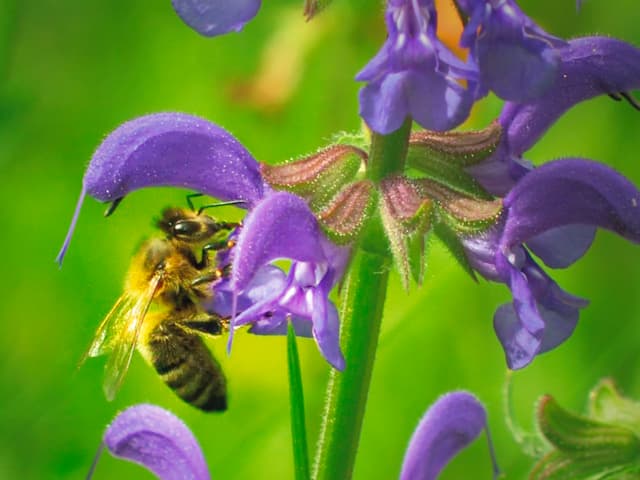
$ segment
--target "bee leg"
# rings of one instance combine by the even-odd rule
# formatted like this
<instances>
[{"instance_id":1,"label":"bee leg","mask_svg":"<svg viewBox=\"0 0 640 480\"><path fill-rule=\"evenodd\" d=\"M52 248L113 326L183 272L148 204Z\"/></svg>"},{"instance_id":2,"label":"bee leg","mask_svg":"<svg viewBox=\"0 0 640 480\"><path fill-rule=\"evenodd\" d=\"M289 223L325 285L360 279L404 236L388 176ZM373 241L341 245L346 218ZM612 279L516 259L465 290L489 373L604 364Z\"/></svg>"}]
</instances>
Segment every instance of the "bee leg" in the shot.
<instances>
[{"instance_id":1,"label":"bee leg","mask_svg":"<svg viewBox=\"0 0 640 480\"><path fill-rule=\"evenodd\" d=\"M229 319L221 317L215 314L208 315L196 318L192 318L188 320L180 322L182 326L194 332L214 336L218 336L228 329Z\"/></svg>"},{"instance_id":2,"label":"bee leg","mask_svg":"<svg viewBox=\"0 0 640 480\"><path fill-rule=\"evenodd\" d=\"M209 262L208 251L218 251L227 249L232 248L236 243L232 241L223 240L219 240L205 244L202 249L202 254L200 262L196 263L196 268L200 270L207 268L209 266Z\"/></svg>"}]
</instances>

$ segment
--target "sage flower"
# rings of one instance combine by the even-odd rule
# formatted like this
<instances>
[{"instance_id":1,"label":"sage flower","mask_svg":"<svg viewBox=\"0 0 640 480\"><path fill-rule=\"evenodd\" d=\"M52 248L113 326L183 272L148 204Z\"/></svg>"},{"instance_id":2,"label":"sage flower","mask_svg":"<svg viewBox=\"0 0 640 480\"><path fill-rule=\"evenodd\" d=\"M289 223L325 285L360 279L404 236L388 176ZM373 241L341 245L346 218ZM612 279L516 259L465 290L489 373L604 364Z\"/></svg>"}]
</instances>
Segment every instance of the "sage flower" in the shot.
<instances>
[{"instance_id":1,"label":"sage flower","mask_svg":"<svg viewBox=\"0 0 640 480\"><path fill-rule=\"evenodd\" d=\"M640 191L627 179L609 167L585 159L561 159L546 164L531 171L517 182L504 199L502 218L498 223L482 233L463 237L462 241L472 267L487 279L507 284L513 294L513 302L502 306L494 314L494 327L505 351L509 368L518 369L527 365L539 354L554 348L567 339L575 328L579 315L579 310L587 305L587 301L569 294L561 289L537 264L529 252L534 252L548 267L565 269L582 256L591 244L596 227L608 229L635 243L640 243Z\"/></svg>"},{"instance_id":2,"label":"sage flower","mask_svg":"<svg viewBox=\"0 0 640 480\"><path fill-rule=\"evenodd\" d=\"M256 324L251 330L255 334L282 333L278 321L290 317L301 335L313 335L326 359L337 368L345 368L339 345L338 319L335 307L328 297L330 291L340 278L348 255L347 251L331 244L324 236L315 217L301 198L287 192L275 192L264 183L258 163L233 136L218 126L204 119L182 113L160 113L137 118L120 126L105 139L95 152L85 174L80 198L68 233L58 257L60 263L68 247L83 200L87 194L103 202L116 202L137 189L154 186L172 186L191 189L225 201L240 200L248 212L232 252L226 253L231 272L229 280L214 284L214 298L220 298L216 290L229 297L226 302L214 303L208 307L217 313L234 317L246 309L250 312L239 317L240 323L232 319L232 326L249 323ZM271 275L264 275L265 270L273 261L283 258L292 260L291 281L281 281L280 275L270 268ZM246 300L257 302L252 310Z\"/></svg>"},{"instance_id":3,"label":"sage flower","mask_svg":"<svg viewBox=\"0 0 640 480\"><path fill-rule=\"evenodd\" d=\"M436 12L433 0L388 0L385 16L389 38L378 53L357 75L356 80L368 83L360 90L360 115L375 132L387 134L399 128L408 116L425 128L436 130L450 130L466 119L475 98L476 75L472 67L464 63L453 55L436 36ZM464 79L468 84L466 88L459 81Z\"/></svg>"}]
</instances>

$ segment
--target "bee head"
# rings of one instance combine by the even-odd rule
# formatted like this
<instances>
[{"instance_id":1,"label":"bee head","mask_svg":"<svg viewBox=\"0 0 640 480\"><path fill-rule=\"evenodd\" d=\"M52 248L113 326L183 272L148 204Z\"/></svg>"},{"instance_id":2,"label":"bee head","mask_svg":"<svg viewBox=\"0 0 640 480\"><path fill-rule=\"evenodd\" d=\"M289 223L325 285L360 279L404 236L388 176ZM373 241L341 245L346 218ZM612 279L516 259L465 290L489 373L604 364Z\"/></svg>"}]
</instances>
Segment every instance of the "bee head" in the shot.
<instances>
[{"instance_id":1,"label":"bee head","mask_svg":"<svg viewBox=\"0 0 640 480\"><path fill-rule=\"evenodd\" d=\"M172 207L164 210L161 219L157 221L157 226L166 234L169 239L173 238L190 243L196 243L204 241L211 237L218 229L216 222L208 215L200 214L179 208Z\"/></svg>"}]
</instances>

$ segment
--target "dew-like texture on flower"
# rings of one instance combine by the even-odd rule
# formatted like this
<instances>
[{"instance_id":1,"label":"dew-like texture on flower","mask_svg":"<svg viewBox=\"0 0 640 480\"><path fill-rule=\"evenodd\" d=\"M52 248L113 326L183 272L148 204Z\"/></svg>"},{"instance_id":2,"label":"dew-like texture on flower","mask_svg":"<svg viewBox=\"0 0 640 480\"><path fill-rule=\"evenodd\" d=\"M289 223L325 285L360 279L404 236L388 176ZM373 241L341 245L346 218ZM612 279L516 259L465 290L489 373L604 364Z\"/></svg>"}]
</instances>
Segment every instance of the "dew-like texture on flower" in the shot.
<instances>
[{"instance_id":1,"label":"dew-like texture on flower","mask_svg":"<svg viewBox=\"0 0 640 480\"><path fill-rule=\"evenodd\" d=\"M172 0L172 5L178 15L186 24L202 35L212 37L234 31L240 31L246 23L255 17L261 5L261 0Z\"/></svg>"},{"instance_id":2,"label":"dew-like texture on flower","mask_svg":"<svg viewBox=\"0 0 640 480\"><path fill-rule=\"evenodd\" d=\"M482 405L471 393L461 391L444 394L428 409L414 432L405 455L400 476L400 480L433 480L437 478L441 471L453 457L472 442L486 427L487 422L485 409Z\"/></svg>"},{"instance_id":3,"label":"dew-like texture on flower","mask_svg":"<svg viewBox=\"0 0 640 480\"><path fill-rule=\"evenodd\" d=\"M455 57L436 37L436 16L435 7L432 0L390 0L387 5L386 18L388 38L380 51L355 78L368 84L359 91L360 114L371 128L378 133L387 134L399 128L408 115L422 126L431 130L447 130L456 126L466 119L474 99L475 71ZM459 81L468 80L468 85L465 89Z\"/></svg>"},{"instance_id":4,"label":"dew-like texture on flower","mask_svg":"<svg viewBox=\"0 0 640 480\"><path fill-rule=\"evenodd\" d=\"M208 480L210 475L199 444L187 426L173 414L157 406L145 404L141 404L129 408L119 414L108 427L104 435L104 442L113 455L142 465L163 480Z\"/></svg>"},{"instance_id":5,"label":"dew-like texture on flower","mask_svg":"<svg viewBox=\"0 0 640 480\"><path fill-rule=\"evenodd\" d=\"M459 0L460 7L470 16L461 38L461 45L469 49L479 68L481 87L495 92L499 97L509 100L523 101L535 98L543 94L554 82L557 76L560 57L556 49L565 42L546 33L524 14L514 0Z\"/></svg>"},{"instance_id":6,"label":"dew-like texture on flower","mask_svg":"<svg viewBox=\"0 0 640 480\"><path fill-rule=\"evenodd\" d=\"M103 202L115 201L140 188L155 186L171 186L191 189L224 200L245 200L243 206L250 207L263 196L264 186L257 162L238 140L222 128L202 118L182 113L160 113L140 117L122 124L103 141L94 153L83 178L82 191L65 241L58 257L60 264L66 251L86 193Z\"/></svg>"},{"instance_id":7,"label":"dew-like texture on flower","mask_svg":"<svg viewBox=\"0 0 640 480\"><path fill-rule=\"evenodd\" d=\"M327 296L342 274L348 258L348 249L335 246L324 237L314 216L307 205L301 198L286 192L269 193L249 214L241 231L233 254L232 273L228 288L234 297L232 301L232 313L241 312L233 319L233 327L252 323L251 332L257 334L286 334L286 322L290 317L298 334L306 336L312 334L322 353L330 364L339 369L344 369L344 359L339 346L339 321L336 308ZM275 260L283 258L292 259L293 263L285 281L276 271L265 271L264 266ZM251 296L251 305L241 310L247 297Z\"/></svg>"},{"instance_id":8,"label":"dew-like texture on flower","mask_svg":"<svg viewBox=\"0 0 640 480\"><path fill-rule=\"evenodd\" d=\"M579 310L587 305L587 301L569 294L561 289L535 262L524 245L530 248L551 268L566 268L584 254L593 240L593 230L597 227L608 229L635 243L640 243L640 191L623 176L606 166L585 159L564 159L551 162L533 170L520 180L505 198L503 218L495 226L479 235L467 237L463 241L470 262L477 271L488 279L508 284L513 296L513 302L499 307L494 318L494 326L505 351L509 368L516 369L526 366L539 354L554 348L567 339L575 328L579 315Z\"/></svg>"}]
</instances>

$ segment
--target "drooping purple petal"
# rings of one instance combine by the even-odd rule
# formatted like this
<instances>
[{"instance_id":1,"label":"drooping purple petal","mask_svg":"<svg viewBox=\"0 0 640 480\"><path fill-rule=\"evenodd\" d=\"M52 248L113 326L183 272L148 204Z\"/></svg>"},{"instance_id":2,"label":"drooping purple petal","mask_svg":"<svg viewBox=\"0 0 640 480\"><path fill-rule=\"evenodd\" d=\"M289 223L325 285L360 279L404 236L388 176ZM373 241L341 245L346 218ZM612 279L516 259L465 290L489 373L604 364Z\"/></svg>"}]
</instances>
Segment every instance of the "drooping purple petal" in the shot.
<instances>
[{"instance_id":1,"label":"drooping purple petal","mask_svg":"<svg viewBox=\"0 0 640 480\"><path fill-rule=\"evenodd\" d=\"M640 242L640 191L627 179L609 167L589 160L579 159L562 159L545 164L529 173L519 181L504 200L504 207L508 210L503 239L503 247L507 250L513 245L521 244L546 231L562 226L579 224L596 226L611 230L636 243Z\"/></svg>"},{"instance_id":2,"label":"drooping purple petal","mask_svg":"<svg viewBox=\"0 0 640 480\"><path fill-rule=\"evenodd\" d=\"M572 264L584 255L591 245L595 237L596 227L588 225L568 225L548 230L532 238L528 239L526 245L536 256L540 257L545 264L552 268L566 268Z\"/></svg>"},{"instance_id":3,"label":"drooping purple petal","mask_svg":"<svg viewBox=\"0 0 640 480\"><path fill-rule=\"evenodd\" d=\"M479 67L482 88L492 89L499 97L509 100L524 101L539 97L553 84L557 76L560 57L556 47L565 44L561 40L548 34L523 13L513 0L463 0L458 3L470 17L462 36L461 45L469 48Z\"/></svg>"},{"instance_id":4,"label":"drooping purple petal","mask_svg":"<svg viewBox=\"0 0 640 480\"><path fill-rule=\"evenodd\" d=\"M412 436L405 455L400 476L400 480L435 480L441 471L452 458L479 436L482 431L487 425L486 411L482 405L472 394L462 391L447 393L439 398L427 411L421 420ZM494 461L494 477L497 472Z\"/></svg>"},{"instance_id":5,"label":"drooping purple petal","mask_svg":"<svg viewBox=\"0 0 640 480\"><path fill-rule=\"evenodd\" d=\"M234 255L232 267L231 287L235 291L243 291L261 266L281 257L304 262L320 262L325 260L320 242L321 233L317 220L305 202L300 197L286 192L276 192L268 195L250 212L239 235Z\"/></svg>"},{"instance_id":6,"label":"drooping purple petal","mask_svg":"<svg viewBox=\"0 0 640 480\"><path fill-rule=\"evenodd\" d=\"M500 122L504 129L506 142L511 155L518 157L531 148L551 125L566 111L579 102L604 94L614 94L640 88L640 49L622 41L606 37L586 37L570 40L566 46L559 49L561 60L559 74L554 84L545 94L533 101L527 103L507 102L500 116Z\"/></svg>"},{"instance_id":7,"label":"drooping purple petal","mask_svg":"<svg viewBox=\"0 0 640 480\"><path fill-rule=\"evenodd\" d=\"M320 263L294 262L289 273L286 285L281 291L275 291L242 311L233 321L233 327L251 324L251 333L263 335L285 334L288 320L292 320L297 335L314 337L322 354L330 364L339 370L344 369L345 364L339 343L339 321L336 308L327 297L334 284L336 271L332 268L329 259Z\"/></svg>"},{"instance_id":8,"label":"drooping purple petal","mask_svg":"<svg viewBox=\"0 0 640 480\"><path fill-rule=\"evenodd\" d=\"M243 200L246 208L250 207L263 196L264 186L256 160L233 136L220 127L202 118L182 113L159 113L145 116L126 122L109 135L96 150L88 166L83 179L82 194L78 202L72 222L60 252L56 260L61 263L70 242L73 231L85 194L104 202L113 202L140 188L155 186L173 186L191 189L224 200Z\"/></svg>"},{"instance_id":9,"label":"drooping purple petal","mask_svg":"<svg viewBox=\"0 0 640 480\"><path fill-rule=\"evenodd\" d=\"M518 369L525 367L538 355L554 348L566 340L574 330L578 320L580 309L587 306L587 301L569 294L561 289L551 278L542 271L529 255L523 252L523 260L513 265L505 258L497 255L498 268L502 271L508 270L509 279L508 283L513 295L513 303L500 306L494 316L494 328L503 347L509 368Z\"/></svg>"},{"instance_id":10,"label":"drooping purple petal","mask_svg":"<svg viewBox=\"0 0 640 480\"><path fill-rule=\"evenodd\" d=\"M104 442L113 455L142 465L163 480L207 480L211 478L199 444L187 426L173 414L157 406L145 404L141 404L129 408L118 415L107 429L104 436Z\"/></svg>"},{"instance_id":11,"label":"drooping purple petal","mask_svg":"<svg viewBox=\"0 0 640 480\"><path fill-rule=\"evenodd\" d=\"M261 0L172 0L172 6L183 21L200 34L211 37L234 31L240 31L246 23L255 17L261 5Z\"/></svg>"}]
</instances>

